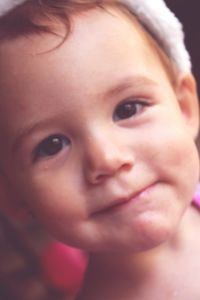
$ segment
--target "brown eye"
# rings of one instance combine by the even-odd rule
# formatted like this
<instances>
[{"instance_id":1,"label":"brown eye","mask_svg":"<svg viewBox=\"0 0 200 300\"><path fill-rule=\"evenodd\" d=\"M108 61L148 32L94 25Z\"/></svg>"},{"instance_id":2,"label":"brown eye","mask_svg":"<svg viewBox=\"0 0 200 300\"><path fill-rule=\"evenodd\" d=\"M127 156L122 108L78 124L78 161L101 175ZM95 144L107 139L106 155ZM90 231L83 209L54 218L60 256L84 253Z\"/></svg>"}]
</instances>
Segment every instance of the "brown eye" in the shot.
<instances>
[{"instance_id":1,"label":"brown eye","mask_svg":"<svg viewBox=\"0 0 200 300\"><path fill-rule=\"evenodd\" d=\"M115 111L114 116L114 120L118 120L117 121L130 118L138 113L142 110L145 105L146 104L140 101L128 101L130 102L123 103L119 105Z\"/></svg>"},{"instance_id":2,"label":"brown eye","mask_svg":"<svg viewBox=\"0 0 200 300\"><path fill-rule=\"evenodd\" d=\"M48 157L57 155L58 153L62 151L64 147L68 146L70 142L69 141L67 138L59 135L55 135L49 137L40 143L38 147L36 149L34 157L36 159L44 157Z\"/></svg>"}]
</instances>

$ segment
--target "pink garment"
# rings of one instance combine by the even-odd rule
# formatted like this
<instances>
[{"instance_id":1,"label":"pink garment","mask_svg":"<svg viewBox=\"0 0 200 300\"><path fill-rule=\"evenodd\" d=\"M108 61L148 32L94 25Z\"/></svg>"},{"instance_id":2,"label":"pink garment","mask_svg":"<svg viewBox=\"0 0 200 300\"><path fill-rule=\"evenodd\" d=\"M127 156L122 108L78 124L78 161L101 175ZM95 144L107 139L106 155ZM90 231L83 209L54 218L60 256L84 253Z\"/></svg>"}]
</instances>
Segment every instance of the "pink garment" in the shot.
<instances>
[{"instance_id":1,"label":"pink garment","mask_svg":"<svg viewBox=\"0 0 200 300\"><path fill-rule=\"evenodd\" d=\"M200 209L200 182L198 185L195 193L192 200L192 203Z\"/></svg>"},{"instance_id":2,"label":"pink garment","mask_svg":"<svg viewBox=\"0 0 200 300\"><path fill-rule=\"evenodd\" d=\"M45 278L51 285L53 287L66 292L73 295L80 287L83 280L84 276L87 266L87 258L86 254L78 249L65 245L57 241L52 241L44 248L40 259L42 271Z\"/></svg>"}]
</instances>

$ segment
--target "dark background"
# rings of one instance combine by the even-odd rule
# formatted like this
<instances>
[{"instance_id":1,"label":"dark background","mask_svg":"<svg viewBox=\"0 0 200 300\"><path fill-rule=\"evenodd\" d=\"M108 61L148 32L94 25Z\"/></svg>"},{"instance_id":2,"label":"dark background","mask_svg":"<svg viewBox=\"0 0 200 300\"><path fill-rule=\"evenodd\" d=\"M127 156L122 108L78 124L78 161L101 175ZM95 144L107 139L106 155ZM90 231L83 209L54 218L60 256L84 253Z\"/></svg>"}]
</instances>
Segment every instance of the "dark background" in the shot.
<instances>
[{"instance_id":1,"label":"dark background","mask_svg":"<svg viewBox=\"0 0 200 300\"><path fill-rule=\"evenodd\" d=\"M200 93L200 39L200 35L199 31L200 27L200 1L198 0L165 0L166 3L181 21L183 23L186 39L186 46L190 53L192 58L193 70L194 73L198 83L198 89ZM148 1L152 1L154 0L150 0Z\"/></svg>"}]
</instances>

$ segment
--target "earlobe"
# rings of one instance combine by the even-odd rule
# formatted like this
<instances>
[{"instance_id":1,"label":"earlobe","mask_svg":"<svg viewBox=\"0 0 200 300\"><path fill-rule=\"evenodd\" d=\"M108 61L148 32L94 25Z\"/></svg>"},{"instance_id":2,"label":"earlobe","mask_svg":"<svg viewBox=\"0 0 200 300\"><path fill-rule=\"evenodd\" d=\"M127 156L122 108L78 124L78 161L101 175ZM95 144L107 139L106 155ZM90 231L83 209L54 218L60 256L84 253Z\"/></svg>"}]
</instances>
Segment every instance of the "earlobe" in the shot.
<instances>
[{"instance_id":1,"label":"earlobe","mask_svg":"<svg viewBox=\"0 0 200 300\"><path fill-rule=\"evenodd\" d=\"M194 139L197 137L199 130L199 109L198 94L196 86L196 81L194 77L191 73L185 73L180 75L177 86L176 92L181 111L187 123L189 129Z\"/></svg>"}]
</instances>

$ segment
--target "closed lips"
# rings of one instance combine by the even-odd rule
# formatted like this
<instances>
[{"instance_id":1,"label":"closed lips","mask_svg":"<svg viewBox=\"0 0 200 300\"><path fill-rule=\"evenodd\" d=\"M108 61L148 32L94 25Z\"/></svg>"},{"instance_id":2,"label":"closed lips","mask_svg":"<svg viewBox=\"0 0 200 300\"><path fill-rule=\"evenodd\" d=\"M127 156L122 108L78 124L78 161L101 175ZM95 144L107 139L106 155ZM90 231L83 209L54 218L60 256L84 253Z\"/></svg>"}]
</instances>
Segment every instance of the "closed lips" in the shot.
<instances>
[{"instance_id":1,"label":"closed lips","mask_svg":"<svg viewBox=\"0 0 200 300\"><path fill-rule=\"evenodd\" d=\"M115 201L111 204L103 208L99 209L92 214L94 216L101 215L101 214L113 212L114 210L118 210L121 207L129 203L130 202L134 202L138 200L141 195L149 190L152 186L153 185L150 185L145 188L141 190L138 192L132 194L131 196L127 197L121 198Z\"/></svg>"}]
</instances>

